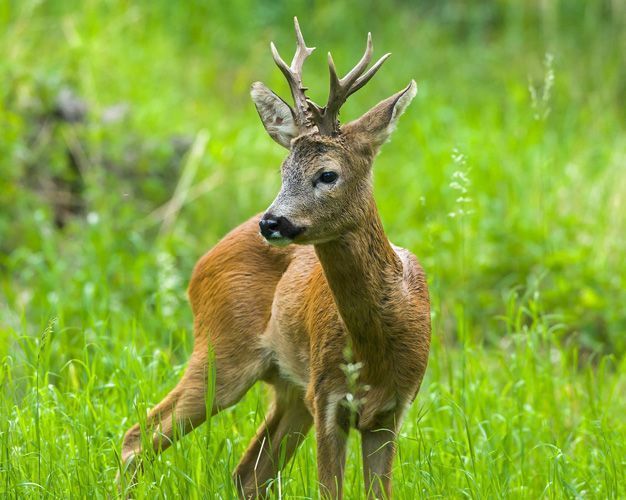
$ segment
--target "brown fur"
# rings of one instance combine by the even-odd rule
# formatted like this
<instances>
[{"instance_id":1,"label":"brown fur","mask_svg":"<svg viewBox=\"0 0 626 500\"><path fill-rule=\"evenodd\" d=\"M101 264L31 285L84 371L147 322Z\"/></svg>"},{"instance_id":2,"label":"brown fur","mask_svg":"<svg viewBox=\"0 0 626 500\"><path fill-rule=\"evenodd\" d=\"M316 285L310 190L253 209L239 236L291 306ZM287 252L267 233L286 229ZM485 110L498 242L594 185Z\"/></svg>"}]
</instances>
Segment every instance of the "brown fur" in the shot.
<instances>
[{"instance_id":1,"label":"brown fur","mask_svg":"<svg viewBox=\"0 0 626 500\"><path fill-rule=\"evenodd\" d=\"M269 480L286 464L280 462L281 446L289 460L311 426L315 425L318 454L318 476L323 495L341 498L347 434L352 421L361 434L365 484L368 495L379 497L391 494L391 474L397 430L409 404L414 400L426 368L430 341L430 309L425 275L415 257L406 250L392 246L385 235L372 193L371 170L374 157L393 129L398 118L416 91L413 85L379 104L358 120L343 127L339 135L328 138L312 132L293 139L282 172L284 186L270 209L305 229L288 247L270 246L258 233L259 214L232 231L196 264L188 291L194 315L195 345L186 374L172 392L147 416L155 451L164 450L175 437L201 424L206 418L205 399L211 355L214 359L216 388L211 414L236 403L256 381L263 380L274 387L275 398L264 422L233 474L240 494L245 497L262 496ZM356 361L362 363L356 397L361 403L353 419L342 402L350 389L340 365L346 363L343 350L349 341ZM141 446L139 425L125 433L122 461L139 465ZM330 168L340 176L333 186L315 187L315 175Z\"/></svg>"}]
</instances>

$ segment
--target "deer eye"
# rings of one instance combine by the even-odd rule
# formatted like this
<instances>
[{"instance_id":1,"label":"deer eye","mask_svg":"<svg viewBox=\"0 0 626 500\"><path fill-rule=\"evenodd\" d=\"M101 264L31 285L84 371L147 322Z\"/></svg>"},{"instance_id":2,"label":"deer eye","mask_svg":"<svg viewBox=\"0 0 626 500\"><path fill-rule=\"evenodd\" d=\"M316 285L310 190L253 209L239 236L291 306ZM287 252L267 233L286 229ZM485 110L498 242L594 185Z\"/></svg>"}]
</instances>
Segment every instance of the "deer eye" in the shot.
<instances>
[{"instance_id":1,"label":"deer eye","mask_svg":"<svg viewBox=\"0 0 626 500\"><path fill-rule=\"evenodd\" d=\"M338 173L331 171L326 171L321 174L319 178L321 182L326 184L330 184L336 181L338 177Z\"/></svg>"}]
</instances>

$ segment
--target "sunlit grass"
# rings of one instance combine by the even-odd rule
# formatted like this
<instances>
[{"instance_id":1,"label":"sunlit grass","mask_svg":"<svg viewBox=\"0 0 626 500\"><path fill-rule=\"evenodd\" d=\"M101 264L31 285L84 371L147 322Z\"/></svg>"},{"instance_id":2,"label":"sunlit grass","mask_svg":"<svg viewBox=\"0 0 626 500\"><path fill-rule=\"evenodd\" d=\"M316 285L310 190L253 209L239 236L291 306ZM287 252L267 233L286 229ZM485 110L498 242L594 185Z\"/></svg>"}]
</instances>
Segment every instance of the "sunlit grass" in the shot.
<instances>
[{"instance_id":1,"label":"sunlit grass","mask_svg":"<svg viewBox=\"0 0 626 500\"><path fill-rule=\"evenodd\" d=\"M470 340L451 350L436 336L427 379L403 426L393 488L398 499L420 496L527 497L567 497L572 496L619 497L625 493L626 428L623 419L626 364L608 356L592 364L582 362L576 349L562 349L558 341L559 326L541 312L539 298L510 296L508 317L503 318L502 332L507 334L499 347L486 349ZM119 439L124 428L141 417L180 377L183 367L173 361L172 354L139 325L121 322L115 328L126 333L112 343L106 330L95 336L79 358L71 360L56 373L50 372L50 348L65 342L70 333L55 320L39 339L19 339L26 354L16 360L27 367L20 380L12 379L13 367L8 359L3 365L2 438L2 489L11 495L46 494L84 496L114 494L114 477L118 467ZM238 405L216 417L148 465L136 493L147 498L157 494L199 497L235 497L229 475L263 417L266 404L266 392L258 386ZM311 435L282 475L280 488L284 495L316 496L314 442ZM362 492L358 441L354 435L349 452L346 488L352 498ZM115 363L102 361L115 351Z\"/></svg>"}]
</instances>

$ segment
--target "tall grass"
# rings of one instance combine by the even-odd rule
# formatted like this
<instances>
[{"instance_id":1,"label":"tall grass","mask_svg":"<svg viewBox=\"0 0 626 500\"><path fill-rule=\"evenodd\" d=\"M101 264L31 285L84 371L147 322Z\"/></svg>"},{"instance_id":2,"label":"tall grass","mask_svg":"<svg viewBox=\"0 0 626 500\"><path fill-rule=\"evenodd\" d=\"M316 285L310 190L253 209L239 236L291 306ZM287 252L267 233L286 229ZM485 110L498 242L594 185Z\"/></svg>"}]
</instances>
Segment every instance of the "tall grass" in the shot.
<instances>
[{"instance_id":1,"label":"tall grass","mask_svg":"<svg viewBox=\"0 0 626 500\"><path fill-rule=\"evenodd\" d=\"M366 32L372 30L376 52L394 52L379 75L345 107L346 121L416 78L419 95L376 162L375 179L377 201L390 239L418 254L428 274L433 302L433 348L426 381L402 430L393 490L399 499L425 496L618 498L626 496L625 361L626 107L625 10L619 2L439 2L435 3L233 2L227 6L213 2L48 1L0 2L0 430L0 496L100 497L113 495L122 433L172 388L182 373L192 344L191 319L184 291L194 261L228 230L269 204L279 187L278 167L285 153L266 136L247 95L250 82L260 79L287 96L287 87L271 62L267 43L272 39L286 55L293 46L291 16L298 15L308 43L319 46L304 74L314 99L324 101L327 84L324 52L331 48L341 72L362 53ZM229 475L264 414L268 395L259 385L236 407L222 414L149 463L137 496L235 497ZM316 497L315 446L310 435L274 490L285 496ZM58 95L68 90L89 108L86 121L70 123L58 119ZM348 498L362 496L357 439L351 440L346 485ZM67 196L75 204L68 215L59 208Z\"/></svg>"},{"instance_id":2,"label":"tall grass","mask_svg":"<svg viewBox=\"0 0 626 500\"><path fill-rule=\"evenodd\" d=\"M558 334L562 326L541 309L541 298L536 292L523 297L513 291L506 300L507 314L502 320L502 331L507 335L497 348L486 348L468 335L455 349L445 345L441 336L435 336L430 365L422 393L408 415L401 434L394 486L396 498L443 496L500 497L620 497L626 494L624 400L626 364L611 355L583 365L577 349L563 349ZM108 361L107 335L97 335L79 358L71 360L56 373L50 371L52 359L40 355L46 340L19 339L32 350L21 360L31 369L20 381L12 379L14 370L5 359L2 383L2 488L9 497L43 495L84 497L113 495L120 434L131 422L144 418L147 407L158 400L181 374L183 367L172 360L173 354L155 341L152 332L132 320L118 323L116 330L127 333L109 348L115 353L115 362ZM263 416L266 406L266 392L258 386L236 407L221 414L149 464L136 492L138 496L236 497L229 476ZM281 477L280 489L285 496L316 497L314 442L311 435ZM351 499L362 495L360 462L357 439L350 440L346 488ZM51 345L66 342L71 333L52 326Z\"/></svg>"}]
</instances>

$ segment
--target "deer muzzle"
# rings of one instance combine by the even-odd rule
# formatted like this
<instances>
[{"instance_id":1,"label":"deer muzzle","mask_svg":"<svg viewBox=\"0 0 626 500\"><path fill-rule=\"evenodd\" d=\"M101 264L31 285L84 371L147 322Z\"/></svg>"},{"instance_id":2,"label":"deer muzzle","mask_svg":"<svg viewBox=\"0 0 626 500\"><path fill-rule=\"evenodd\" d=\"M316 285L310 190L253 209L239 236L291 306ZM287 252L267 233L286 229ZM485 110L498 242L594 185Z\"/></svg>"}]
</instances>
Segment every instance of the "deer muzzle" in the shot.
<instances>
[{"instance_id":1,"label":"deer muzzle","mask_svg":"<svg viewBox=\"0 0 626 500\"><path fill-rule=\"evenodd\" d=\"M305 231L304 227L295 226L290 220L283 216L275 216L270 212L266 212L259 222L260 232L261 234L269 243L281 245L289 244L296 237Z\"/></svg>"}]
</instances>

